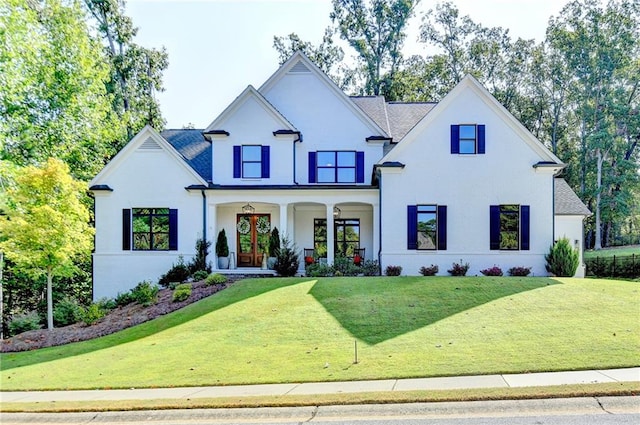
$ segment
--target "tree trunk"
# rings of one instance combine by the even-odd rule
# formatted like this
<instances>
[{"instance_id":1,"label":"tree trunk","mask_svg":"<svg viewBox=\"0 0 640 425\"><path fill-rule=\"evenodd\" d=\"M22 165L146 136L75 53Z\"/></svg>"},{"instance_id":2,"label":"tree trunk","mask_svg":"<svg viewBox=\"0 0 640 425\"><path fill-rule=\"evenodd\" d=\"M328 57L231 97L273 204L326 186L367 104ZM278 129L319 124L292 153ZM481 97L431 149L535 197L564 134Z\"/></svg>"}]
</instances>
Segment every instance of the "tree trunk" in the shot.
<instances>
[{"instance_id":1,"label":"tree trunk","mask_svg":"<svg viewBox=\"0 0 640 425\"><path fill-rule=\"evenodd\" d=\"M53 314L52 279L52 272L49 268L47 271L47 321L49 330L53 330L54 326L53 325Z\"/></svg>"},{"instance_id":2,"label":"tree trunk","mask_svg":"<svg viewBox=\"0 0 640 425\"><path fill-rule=\"evenodd\" d=\"M594 249L598 250L602 249L602 242L601 238L602 236L600 207L601 199L602 171L602 167L604 159L602 152L600 148L596 149L597 167L597 177L595 215L595 244Z\"/></svg>"}]
</instances>

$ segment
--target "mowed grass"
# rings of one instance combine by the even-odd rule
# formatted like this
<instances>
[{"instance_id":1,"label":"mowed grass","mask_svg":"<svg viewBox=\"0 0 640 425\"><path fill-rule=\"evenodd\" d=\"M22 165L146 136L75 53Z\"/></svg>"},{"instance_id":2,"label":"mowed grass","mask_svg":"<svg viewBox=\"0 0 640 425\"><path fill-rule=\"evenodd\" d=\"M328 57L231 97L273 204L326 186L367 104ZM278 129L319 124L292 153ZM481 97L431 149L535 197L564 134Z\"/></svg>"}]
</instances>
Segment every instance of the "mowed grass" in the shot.
<instances>
[{"instance_id":1,"label":"mowed grass","mask_svg":"<svg viewBox=\"0 0 640 425\"><path fill-rule=\"evenodd\" d=\"M110 336L91 341L23 353L2 354L0 380L3 390L159 387L395 378L624 367L640 366L640 287L638 283L613 280L487 277L380 277L376 278L268 279L249 279L175 313ZM357 342L358 363L354 362Z\"/></svg>"}]
</instances>

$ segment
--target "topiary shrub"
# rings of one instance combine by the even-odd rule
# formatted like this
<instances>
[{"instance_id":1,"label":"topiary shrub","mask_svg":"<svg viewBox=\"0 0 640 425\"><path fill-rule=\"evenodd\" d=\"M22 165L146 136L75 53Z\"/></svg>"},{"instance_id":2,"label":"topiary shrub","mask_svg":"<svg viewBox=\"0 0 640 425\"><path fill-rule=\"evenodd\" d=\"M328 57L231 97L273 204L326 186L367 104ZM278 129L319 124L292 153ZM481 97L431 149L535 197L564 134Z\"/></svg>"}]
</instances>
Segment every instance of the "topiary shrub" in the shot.
<instances>
[{"instance_id":1,"label":"topiary shrub","mask_svg":"<svg viewBox=\"0 0 640 425\"><path fill-rule=\"evenodd\" d=\"M134 301L145 307L147 307L155 303L157 299L159 288L150 282L145 280L139 283L131 291L132 296Z\"/></svg>"},{"instance_id":2,"label":"topiary shrub","mask_svg":"<svg viewBox=\"0 0 640 425\"><path fill-rule=\"evenodd\" d=\"M207 286L214 285L218 285L223 284L227 282L227 277L219 273L209 274L205 279L205 283Z\"/></svg>"},{"instance_id":3,"label":"topiary shrub","mask_svg":"<svg viewBox=\"0 0 640 425\"><path fill-rule=\"evenodd\" d=\"M279 232L277 227L274 227L270 235L268 247L268 252L270 257L277 257L278 252L280 245L280 239Z\"/></svg>"},{"instance_id":4,"label":"topiary shrub","mask_svg":"<svg viewBox=\"0 0 640 425\"><path fill-rule=\"evenodd\" d=\"M400 266L388 265L385 270L385 274L388 276L400 276L402 271L402 267Z\"/></svg>"},{"instance_id":5,"label":"topiary shrub","mask_svg":"<svg viewBox=\"0 0 640 425\"><path fill-rule=\"evenodd\" d=\"M421 267L419 271L421 275L426 276L433 276L437 274L439 270L439 266L433 264L428 267L424 266Z\"/></svg>"},{"instance_id":6,"label":"topiary shrub","mask_svg":"<svg viewBox=\"0 0 640 425\"><path fill-rule=\"evenodd\" d=\"M280 245L274 266L274 270L281 276L289 277L293 276L297 273L299 265L299 254L297 251L296 245L286 237L282 237Z\"/></svg>"},{"instance_id":7,"label":"topiary shrub","mask_svg":"<svg viewBox=\"0 0 640 425\"><path fill-rule=\"evenodd\" d=\"M546 265L546 270L558 277L570 277L574 276L579 264L579 254L577 249L572 248L569 239L563 237L550 247L549 253L545 255Z\"/></svg>"},{"instance_id":8,"label":"topiary shrub","mask_svg":"<svg viewBox=\"0 0 640 425\"><path fill-rule=\"evenodd\" d=\"M469 268L469 263L465 263L463 264L461 259L460 263L454 263L452 264L452 268L448 270L448 273L453 276L465 276Z\"/></svg>"},{"instance_id":9,"label":"topiary shrub","mask_svg":"<svg viewBox=\"0 0 640 425\"><path fill-rule=\"evenodd\" d=\"M524 277L528 276L531 272L531 267L526 267L516 266L518 267L513 267L508 270L508 274L511 276Z\"/></svg>"},{"instance_id":10,"label":"topiary shrub","mask_svg":"<svg viewBox=\"0 0 640 425\"><path fill-rule=\"evenodd\" d=\"M192 291L191 284L187 283L183 283L185 284L181 284L176 287L173 293L172 301L175 302L179 302L187 300L191 295Z\"/></svg>"},{"instance_id":11,"label":"topiary shrub","mask_svg":"<svg viewBox=\"0 0 640 425\"><path fill-rule=\"evenodd\" d=\"M158 282L159 285L165 288L168 288L170 283L175 282L183 282L188 279L191 273L188 266L184 262L183 256L179 256L177 263L173 265L164 275L162 275Z\"/></svg>"},{"instance_id":12,"label":"topiary shrub","mask_svg":"<svg viewBox=\"0 0 640 425\"><path fill-rule=\"evenodd\" d=\"M11 320L8 325L9 329L9 333L11 336L19 334L25 332L39 329L42 327L40 322L42 320L36 311L31 311L31 312L15 315Z\"/></svg>"},{"instance_id":13,"label":"topiary shrub","mask_svg":"<svg viewBox=\"0 0 640 425\"><path fill-rule=\"evenodd\" d=\"M61 327L76 323L80 321L81 307L77 302L77 301L69 297L65 297L54 305L53 316L54 323L56 327Z\"/></svg>"},{"instance_id":14,"label":"topiary shrub","mask_svg":"<svg viewBox=\"0 0 640 425\"><path fill-rule=\"evenodd\" d=\"M503 276L503 272L501 268L498 266L494 265L493 267L482 270L481 269L481 273L485 276Z\"/></svg>"}]
</instances>

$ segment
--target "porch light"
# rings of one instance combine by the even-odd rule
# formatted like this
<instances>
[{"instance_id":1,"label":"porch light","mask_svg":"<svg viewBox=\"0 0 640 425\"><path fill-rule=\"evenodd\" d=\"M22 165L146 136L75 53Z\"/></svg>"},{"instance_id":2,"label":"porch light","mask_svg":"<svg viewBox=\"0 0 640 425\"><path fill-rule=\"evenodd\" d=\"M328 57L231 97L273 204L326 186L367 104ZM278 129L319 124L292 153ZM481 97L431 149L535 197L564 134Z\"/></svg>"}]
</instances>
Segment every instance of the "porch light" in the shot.
<instances>
[{"instance_id":1,"label":"porch light","mask_svg":"<svg viewBox=\"0 0 640 425\"><path fill-rule=\"evenodd\" d=\"M255 208L248 203L242 207L242 210L244 214L252 214L255 212Z\"/></svg>"},{"instance_id":2,"label":"porch light","mask_svg":"<svg viewBox=\"0 0 640 425\"><path fill-rule=\"evenodd\" d=\"M333 211L333 215L334 219L340 218L341 212L341 210L336 206L334 206Z\"/></svg>"}]
</instances>

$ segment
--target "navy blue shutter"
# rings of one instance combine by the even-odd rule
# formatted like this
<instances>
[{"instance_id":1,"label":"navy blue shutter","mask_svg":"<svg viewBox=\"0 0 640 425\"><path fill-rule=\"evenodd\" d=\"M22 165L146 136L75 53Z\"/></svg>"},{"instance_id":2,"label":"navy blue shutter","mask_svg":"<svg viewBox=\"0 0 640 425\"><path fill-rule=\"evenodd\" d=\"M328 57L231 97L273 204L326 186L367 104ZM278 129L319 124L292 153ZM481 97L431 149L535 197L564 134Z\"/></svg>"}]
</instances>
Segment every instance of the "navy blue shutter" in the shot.
<instances>
[{"instance_id":1,"label":"navy blue shutter","mask_svg":"<svg viewBox=\"0 0 640 425\"><path fill-rule=\"evenodd\" d=\"M451 154L459 154L460 149L459 148L459 125L451 125Z\"/></svg>"},{"instance_id":2,"label":"navy blue shutter","mask_svg":"<svg viewBox=\"0 0 640 425\"><path fill-rule=\"evenodd\" d=\"M443 205L439 205L437 208L437 233L438 237L437 244L437 250L447 250L447 206Z\"/></svg>"},{"instance_id":3,"label":"navy blue shutter","mask_svg":"<svg viewBox=\"0 0 640 425\"><path fill-rule=\"evenodd\" d=\"M178 250L178 209L169 209L169 250Z\"/></svg>"},{"instance_id":4,"label":"navy blue shutter","mask_svg":"<svg viewBox=\"0 0 640 425\"><path fill-rule=\"evenodd\" d=\"M242 164L241 163L241 146L233 146L233 178L240 178L242 174L241 173Z\"/></svg>"},{"instance_id":5,"label":"navy blue shutter","mask_svg":"<svg viewBox=\"0 0 640 425\"><path fill-rule=\"evenodd\" d=\"M500 250L500 206L496 205L492 205L490 208L490 250Z\"/></svg>"},{"instance_id":6,"label":"navy blue shutter","mask_svg":"<svg viewBox=\"0 0 640 425\"><path fill-rule=\"evenodd\" d=\"M261 177L264 178L269 178L270 176L270 147L268 146L262 146L261 151Z\"/></svg>"},{"instance_id":7,"label":"navy blue shutter","mask_svg":"<svg viewBox=\"0 0 640 425\"><path fill-rule=\"evenodd\" d=\"M521 237L520 248L522 250L530 250L530 206L526 205L521 205L520 210L520 239Z\"/></svg>"},{"instance_id":8,"label":"navy blue shutter","mask_svg":"<svg viewBox=\"0 0 640 425\"><path fill-rule=\"evenodd\" d=\"M131 209L122 209L122 227L123 231L122 236L122 250L131 250Z\"/></svg>"},{"instance_id":9,"label":"navy blue shutter","mask_svg":"<svg viewBox=\"0 0 640 425\"><path fill-rule=\"evenodd\" d=\"M413 205L409 205L407 208L407 249L412 250L417 249L417 206Z\"/></svg>"},{"instance_id":10,"label":"navy blue shutter","mask_svg":"<svg viewBox=\"0 0 640 425\"><path fill-rule=\"evenodd\" d=\"M356 183L364 183L364 167L364 152L360 151L356 152Z\"/></svg>"},{"instance_id":11,"label":"navy blue shutter","mask_svg":"<svg viewBox=\"0 0 640 425\"><path fill-rule=\"evenodd\" d=\"M309 183L316 183L316 152L309 152L308 157L308 179Z\"/></svg>"},{"instance_id":12,"label":"navy blue shutter","mask_svg":"<svg viewBox=\"0 0 640 425\"><path fill-rule=\"evenodd\" d=\"M478 154L485 154L485 125L478 125L477 127L478 147Z\"/></svg>"}]
</instances>

